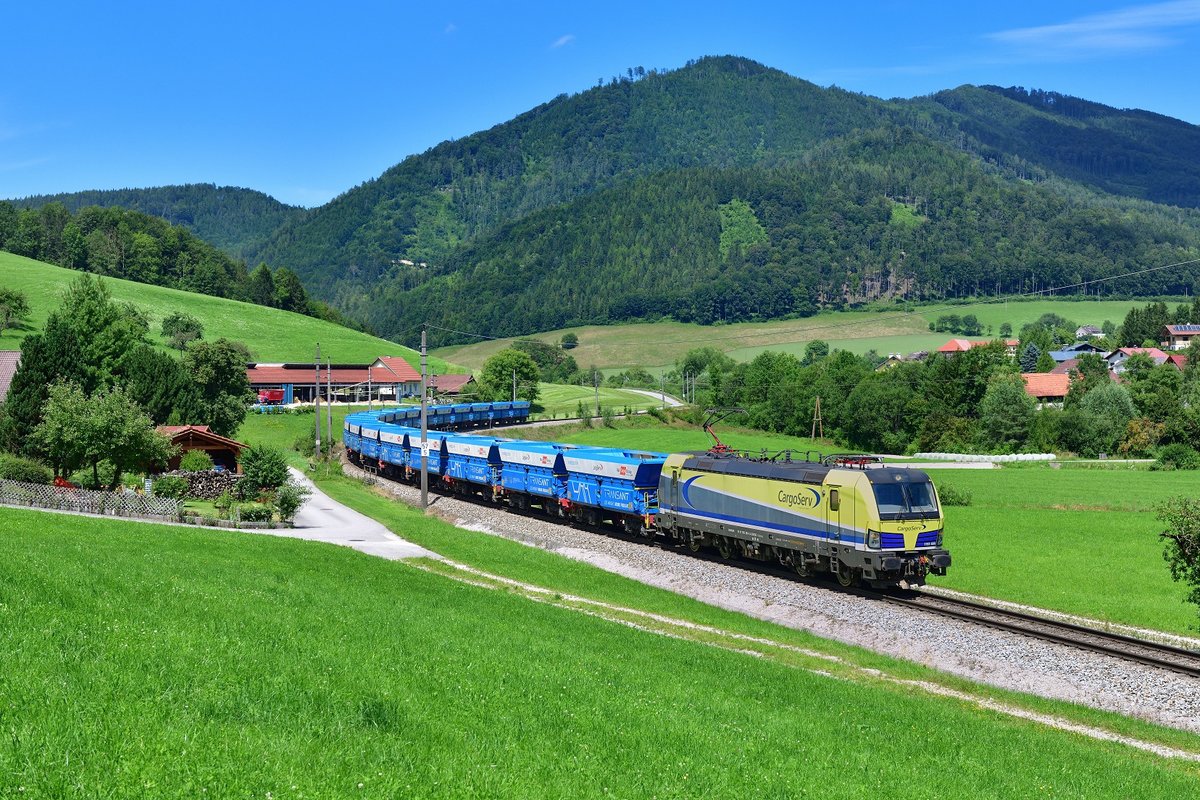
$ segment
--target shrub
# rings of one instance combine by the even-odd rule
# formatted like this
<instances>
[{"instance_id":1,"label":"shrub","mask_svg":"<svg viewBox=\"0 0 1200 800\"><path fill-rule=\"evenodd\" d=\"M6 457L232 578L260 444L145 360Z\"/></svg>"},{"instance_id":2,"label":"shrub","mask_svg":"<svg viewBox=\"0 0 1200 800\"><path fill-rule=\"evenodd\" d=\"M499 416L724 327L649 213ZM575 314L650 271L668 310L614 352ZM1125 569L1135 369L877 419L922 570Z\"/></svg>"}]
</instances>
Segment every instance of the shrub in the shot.
<instances>
[{"instance_id":1,"label":"shrub","mask_svg":"<svg viewBox=\"0 0 1200 800\"><path fill-rule=\"evenodd\" d=\"M1150 468L1155 469L1169 469L1191 470L1200 469L1200 453L1188 445L1181 443L1172 443L1162 448L1159 452L1158 459Z\"/></svg>"},{"instance_id":2,"label":"shrub","mask_svg":"<svg viewBox=\"0 0 1200 800\"><path fill-rule=\"evenodd\" d=\"M247 522L267 522L273 519L275 509L271 506L257 503L238 505L237 511L239 520Z\"/></svg>"},{"instance_id":3,"label":"shrub","mask_svg":"<svg viewBox=\"0 0 1200 800\"><path fill-rule=\"evenodd\" d=\"M256 496L261 489L273 490L287 482L289 476L286 459L279 449L265 445L253 445L242 453L241 462L243 477L239 484L245 483L247 488L243 490L243 497Z\"/></svg>"},{"instance_id":4,"label":"shrub","mask_svg":"<svg viewBox=\"0 0 1200 800\"><path fill-rule=\"evenodd\" d=\"M293 449L307 458L311 458L315 453L315 441L312 435L305 434L297 437L293 443Z\"/></svg>"},{"instance_id":5,"label":"shrub","mask_svg":"<svg viewBox=\"0 0 1200 800\"><path fill-rule=\"evenodd\" d=\"M279 514L280 520L284 522L291 522L310 492L308 488L293 481L289 482L279 487L275 499L275 507Z\"/></svg>"},{"instance_id":6,"label":"shrub","mask_svg":"<svg viewBox=\"0 0 1200 800\"><path fill-rule=\"evenodd\" d=\"M652 407L648 409L648 414L660 422L664 423L668 423L668 417L665 411L658 407Z\"/></svg>"},{"instance_id":7,"label":"shrub","mask_svg":"<svg viewBox=\"0 0 1200 800\"><path fill-rule=\"evenodd\" d=\"M190 450L182 455L179 466L180 471L194 472L212 471L214 463L210 455L206 452L202 450Z\"/></svg>"},{"instance_id":8,"label":"shrub","mask_svg":"<svg viewBox=\"0 0 1200 800\"><path fill-rule=\"evenodd\" d=\"M115 469L112 463L106 460L100 462L97 466L98 482L93 474L93 470L89 467L79 470L71 475L69 480L76 485L86 489L99 490L111 485L115 474Z\"/></svg>"},{"instance_id":9,"label":"shrub","mask_svg":"<svg viewBox=\"0 0 1200 800\"><path fill-rule=\"evenodd\" d=\"M188 494L189 485L186 479L178 476L163 476L154 481L152 487L153 495L158 496L179 499L183 498Z\"/></svg>"},{"instance_id":10,"label":"shrub","mask_svg":"<svg viewBox=\"0 0 1200 800\"><path fill-rule=\"evenodd\" d=\"M943 506L967 506L971 505L973 497L971 492L966 489L961 489L948 484L939 484L937 488L938 497Z\"/></svg>"},{"instance_id":11,"label":"shrub","mask_svg":"<svg viewBox=\"0 0 1200 800\"><path fill-rule=\"evenodd\" d=\"M228 512L234 505L235 499L231 493L227 490L217 497L213 502L216 509L224 514Z\"/></svg>"},{"instance_id":12,"label":"shrub","mask_svg":"<svg viewBox=\"0 0 1200 800\"><path fill-rule=\"evenodd\" d=\"M602 423L604 427L611 428L615 428L615 415L613 410L609 407L603 407L601 413Z\"/></svg>"},{"instance_id":13,"label":"shrub","mask_svg":"<svg viewBox=\"0 0 1200 800\"><path fill-rule=\"evenodd\" d=\"M0 453L0 479L42 484L48 484L52 482L54 475L52 470L39 462L29 459L14 455Z\"/></svg>"}]
</instances>

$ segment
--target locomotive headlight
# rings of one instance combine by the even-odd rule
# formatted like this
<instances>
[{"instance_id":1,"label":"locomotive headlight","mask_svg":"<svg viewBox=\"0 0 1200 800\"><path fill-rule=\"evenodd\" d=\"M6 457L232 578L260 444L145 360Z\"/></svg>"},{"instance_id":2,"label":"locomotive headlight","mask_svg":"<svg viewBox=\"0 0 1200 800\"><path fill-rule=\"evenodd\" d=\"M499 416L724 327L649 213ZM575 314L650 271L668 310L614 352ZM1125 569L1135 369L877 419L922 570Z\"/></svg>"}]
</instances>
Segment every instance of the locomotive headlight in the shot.
<instances>
[{"instance_id":1,"label":"locomotive headlight","mask_svg":"<svg viewBox=\"0 0 1200 800\"><path fill-rule=\"evenodd\" d=\"M873 531L869 530L867 537L867 547L871 549L881 549L880 533L877 531Z\"/></svg>"}]
</instances>

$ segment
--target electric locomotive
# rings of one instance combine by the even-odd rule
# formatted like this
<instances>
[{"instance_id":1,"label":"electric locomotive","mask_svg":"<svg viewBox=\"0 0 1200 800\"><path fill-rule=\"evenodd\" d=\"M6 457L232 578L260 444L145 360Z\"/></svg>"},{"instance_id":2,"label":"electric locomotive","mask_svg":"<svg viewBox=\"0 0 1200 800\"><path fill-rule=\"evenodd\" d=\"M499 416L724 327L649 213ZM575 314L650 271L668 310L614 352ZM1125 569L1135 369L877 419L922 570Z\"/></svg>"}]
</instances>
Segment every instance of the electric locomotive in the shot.
<instances>
[{"instance_id":1,"label":"electric locomotive","mask_svg":"<svg viewBox=\"0 0 1200 800\"><path fill-rule=\"evenodd\" d=\"M951 562L950 553L942 547L943 520L936 492L925 471L888 466L869 456L833 456L817 460L791 460L790 454L758 459L726 450L672 454L665 461L659 482L657 524L660 533L695 551L710 545L726 558L737 555L754 560L777 560L802 576L831 571L844 587L861 582L874 586L921 585L928 574L944 575Z\"/></svg>"}]
</instances>

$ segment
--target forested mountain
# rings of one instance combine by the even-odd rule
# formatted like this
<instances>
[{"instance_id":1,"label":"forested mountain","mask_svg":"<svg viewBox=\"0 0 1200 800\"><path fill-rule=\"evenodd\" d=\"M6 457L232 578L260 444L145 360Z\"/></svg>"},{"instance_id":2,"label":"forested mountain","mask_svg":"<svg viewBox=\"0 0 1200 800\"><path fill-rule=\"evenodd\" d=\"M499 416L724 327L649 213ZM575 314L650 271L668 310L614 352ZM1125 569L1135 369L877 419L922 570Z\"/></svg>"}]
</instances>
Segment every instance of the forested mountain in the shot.
<instances>
[{"instance_id":1,"label":"forested mountain","mask_svg":"<svg viewBox=\"0 0 1200 800\"><path fill-rule=\"evenodd\" d=\"M90 206L123 208L162 218L173 225L180 225L233 257L240 258L261 247L270 234L287 222L300 218L306 213L304 209L286 205L259 191L233 187L218 187L212 184L190 184L142 189L124 189L35 196L9 200L18 208L39 208L50 203L61 203L71 214Z\"/></svg>"},{"instance_id":2,"label":"forested mountain","mask_svg":"<svg viewBox=\"0 0 1200 800\"><path fill-rule=\"evenodd\" d=\"M999 159L1014 153L1048 171L1110 193L1147 199L1155 202L1188 207L1200 207L1200 127L1146 111L1121 110L1053 92L991 86L966 86L933 95L930 101L954 112L954 121L961 130L984 145L983 156Z\"/></svg>"},{"instance_id":3,"label":"forested mountain","mask_svg":"<svg viewBox=\"0 0 1200 800\"><path fill-rule=\"evenodd\" d=\"M745 59L712 56L673 71L635 69L574 96L563 95L489 130L437 145L310 212L263 204L246 206L247 224L222 227L217 188L200 186L195 210L182 193L174 206L168 191L155 202L237 236L249 260L296 272L308 290L384 336L412 338L415 324L427 321L476 332L507 336L569 325L669 316L702 322L766 319L886 299L935 299L1066 287L1086 293L1167 294L1200 290L1200 268L1193 266L1114 277L1200 258L1200 128L1157 115L1116 109L1050 92L967 86L922 98L887 101L815 85Z\"/></svg>"}]
</instances>

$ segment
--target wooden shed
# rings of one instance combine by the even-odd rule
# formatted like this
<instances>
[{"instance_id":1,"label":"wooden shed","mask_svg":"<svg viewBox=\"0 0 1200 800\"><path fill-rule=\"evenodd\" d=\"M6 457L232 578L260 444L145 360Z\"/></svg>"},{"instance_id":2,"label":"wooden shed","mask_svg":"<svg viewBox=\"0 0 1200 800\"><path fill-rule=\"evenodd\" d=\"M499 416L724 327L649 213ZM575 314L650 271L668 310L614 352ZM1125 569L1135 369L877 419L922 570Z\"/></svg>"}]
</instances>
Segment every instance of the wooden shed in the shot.
<instances>
[{"instance_id":1,"label":"wooden shed","mask_svg":"<svg viewBox=\"0 0 1200 800\"><path fill-rule=\"evenodd\" d=\"M215 465L237 473L241 473L240 454L248 445L214 433L205 425L186 425L182 426L159 426L158 431L170 437L172 443L179 447L179 452L169 461L168 470L178 469L181 457L184 453L194 450L202 450L208 453Z\"/></svg>"}]
</instances>

